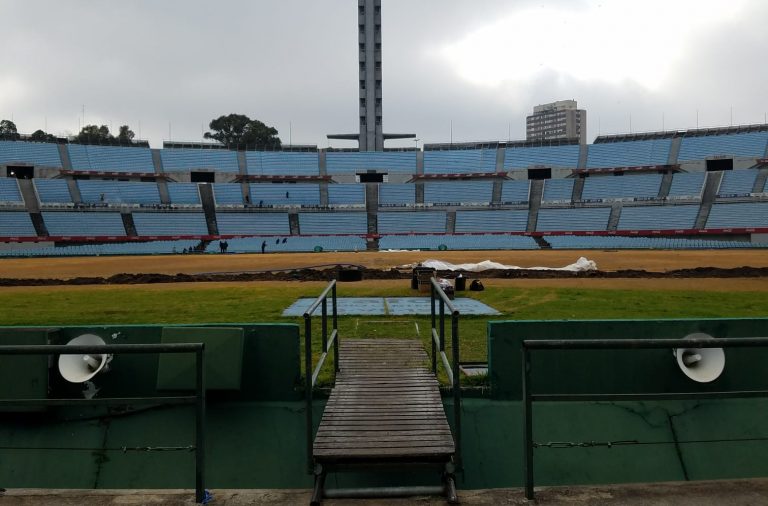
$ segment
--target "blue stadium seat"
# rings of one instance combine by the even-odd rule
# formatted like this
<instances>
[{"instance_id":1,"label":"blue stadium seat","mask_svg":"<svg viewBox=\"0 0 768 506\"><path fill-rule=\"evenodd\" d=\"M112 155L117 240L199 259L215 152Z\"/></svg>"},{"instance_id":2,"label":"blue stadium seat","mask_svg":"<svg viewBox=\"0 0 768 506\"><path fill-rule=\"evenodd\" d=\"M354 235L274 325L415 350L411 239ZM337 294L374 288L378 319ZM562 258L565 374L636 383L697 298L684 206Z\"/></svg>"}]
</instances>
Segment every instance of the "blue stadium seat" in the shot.
<instances>
[{"instance_id":1,"label":"blue stadium seat","mask_svg":"<svg viewBox=\"0 0 768 506\"><path fill-rule=\"evenodd\" d=\"M320 204L320 193L318 184L310 183L283 184L263 183L254 183L250 185L250 200L252 205L256 206L261 205L268 206L272 205L293 206L316 206Z\"/></svg>"},{"instance_id":2,"label":"blue stadium seat","mask_svg":"<svg viewBox=\"0 0 768 506\"><path fill-rule=\"evenodd\" d=\"M394 212L378 212L378 231L380 234L397 233L444 233L446 230L446 213L443 211L408 211Z\"/></svg>"},{"instance_id":3,"label":"blue stadium seat","mask_svg":"<svg viewBox=\"0 0 768 506\"><path fill-rule=\"evenodd\" d=\"M424 203L440 203L444 204L449 203L455 204L460 203L490 203L492 199L493 187L492 181L450 181L430 182L424 183Z\"/></svg>"},{"instance_id":4,"label":"blue stadium seat","mask_svg":"<svg viewBox=\"0 0 768 506\"><path fill-rule=\"evenodd\" d=\"M501 197L501 203L526 203L529 201L530 191L530 184L528 180L507 180L503 182Z\"/></svg>"},{"instance_id":5,"label":"blue stadium seat","mask_svg":"<svg viewBox=\"0 0 768 506\"><path fill-rule=\"evenodd\" d=\"M386 235L381 237L379 243L380 250L421 249L439 250L442 245L451 250L531 250L538 249L538 245L533 238L521 235L497 234L479 234L463 235L431 234L429 235Z\"/></svg>"},{"instance_id":6,"label":"blue stadium seat","mask_svg":"<svg viewBox=\"0 0 768 506\"><path fill-rule=\"evenodd\" d=\"M748 203L715 203L712 207L705 228L709 229L732 228L768 228L768 202L752 202Z\"/></svg>"},{"instance_id":7,"label":"blue stadium seat","mask_svg":"<svg viewBox=\"0 0 768 506\"><path fill-rule=\"evenodd\" d=\"M748 170L739 170L725 171L718 190L717 194L722 197L733 196L742 196L750 194L753 188L754 182L758 173L756 170L746 169Z\"/></svg>"},{"instance_id":8,"label":"blue stadium seat","mask_svg":"<svg viewBox=\"0 0 768 506\"><path fill-rule=\"evenodd\" d=\"M237 158L237 152L233 151L218 149L166 149L160 150L160 153L164 172L189 171L199 169L209 170L218 172L239 173L239 168Z\"/></svg>"},{"instance_id":9,"label":"blue stadium seat","mask_svg":"<svg viewBox=\"0 0 768 506\"><path fill-rule=\"evenodd\" d=\"M242 192L242 185L238 183L213 183L213 189L215 202L217 206L230 205L242 206L244 204Z\"/></svg>"},{"instance_id":10,"label":"blue stadium seat","mask_svg":"<svg viewBox=\"0 0 768 506\"><path fill-rule=\"evenodd\" d=\"M648 174L646 175L606 176L590 177L586 178L582 196L582 200L595 200L625 198L633 198L650 199L658 197L662 176L658 174Z\"/></svg>"},{"instance_id":11,"label":"blue stadium seat","mask_svg":"<svg viewBox=\"0 0 768 506\"><path fill-rule=\"evenodd\" d=\"M28 213L23 211L0 211L0 237L33 237L37 236L34 226Z\"/></svg>"},{"instance_id":12,"label":"blue stadium seat","mask_svg":"<svg viewBox=\"0 0 768 506\"><path fill-rule=\"evenodd\" d=\"M176 212L133 212L133 218L136 229L139 236L177 236L186 235L193 236L208 235L208 229L205 216L202 212Z\"/></svg>"},{"instance_id":13,"label":"blue stadium seat","mask_svg":"<svg viewBox=\"0 0 768 506\"><path fill-rule=\"evenodd\" d=\"M464 232L506 232L525 231L527 226L528 216L528 210L480 210L478 211L456 211L456 217L455 230L457 233Z\"/></svg>"},{"instance_id":14,"label":"blue stadium seat","mask_svg":"<svg viewBox=\"0 0 768 506\"><path fill-rule=\"evenodd\" d=\"M21 141L0 141L0 164L7 165L20 164L38 166L44 166L56 168L62 168L62 163L59 154L57 144Z\"/></svg>"},{"instance_id":15,"label":"blue stadium seat","mask_svg":"<svg viewBox=\"0 0 768 506\"><path fill-rule=\"evenodd\" d=\"M68 144L68 150L74 171L83 171L124 172L149 173L154 173L155 171L150 149L142 147L127 147Z\"/></svg>"},{"instance_id":16,"label":"blue stadium seat","mask_svg":"<svg viewBox=\"0 0 768 506\"><path fill-rule=\"evenodd\" d=\"M595 144L589 145L587 168L621 167L653 165L662 165L667 164L672 139L656 139L652 140L617 142Z\"/></svg>"},{"instance_id":17,"label":"blue stadium seat","mask_svg":"<svg viewBox=\"0 0 768 506\"><path fill-rule=\"evenodd\" d=\"M290 234L290 230L288 218L288 214L284 212L278 213L267 212L253 213L242 213L221 212L217 213L218 234L225 235L285 235Z\"/></svg>"},{"instance_id":18,"label":"blue stadium seat","mask_svg":"<svg viewBox=\"0 0 768 506\"><path fill-rule=\"evenodd\" d=\"M700 198L702 193L706 174L705 172L695 172L693 173L678 173L674 174L668 197L689 197Z\"/></svg>"},{"instance_id":19,"label":"blue stadium seat","mask_svg":"<svg viewBox=\"0 0 768 506\"><path fill-rule=\"evenodd\" d=\"M319 161L317 152L290 152L250 151L246 151L247 174L252 175L315 175L319 174Z\"/></svg>"},{"instance_id":20,"label":"blue stadium seat","mask_svg":"<svg viewBox=\"0 0 768 506\"><path fill-rule=\"evenodd\" d=\"M38 197L41 204L62 204L71 203L72 200L67 182L63 179L34 179L33 182L35 186Z\"/></svg>"},{"instance_id":21,"label":"blue stadium seat","mask_svg":"<svg viewBox=\"0 0 768 506\"><path fill-rule=\"evenodd\" d=\"M331 213L323 212L317 213L299 213L299 226L302 235L333 234L367 234L367 213L363 212L335 212Z\"/></svg>"},{"instance_id":22,"label":"blue stadium seat","mask_svg":"<svg viewBox=\"0 0 768 506\"><path fill-rule=\"evenodd\" d=\"M348 236L301 236L279 237L260 237L238 238L228 240L228 252L237 253L260 253L262 244L266 244L265 253L298 252L314 252L318 246L324 251L364 251L366 247L365 238L358 236L346 235Z\"/></svg>"},{"instance_id":23,"label":"blue stadium seat","mask_svg":"<svg viewBox=\"0 0 768 506\"><path fill-rule=\"evenodd\" d=\"M49 234L53 236L127 236L120 212L94 212L82 211L78 212L68 211L43 211L42 215Z\"/></svg>"},{"instance_id":24,"label":"blue stadium seat","mask_svg":"<svg viewBox=\"0 0 768 506\"><path fill-rule=\"evenodd\" d=\"M569 203L572 199L573 189L575 179L549 179L545 181L542 202L568 201Z\"/></svg>"},{"instance_id":25,"label":"blue stadium seat","mask_svg":"<svg viewBox=\"0 0 768 506\"><path fill-rule=\"evenodd\" d=\"M179 205L201 205L198 183L181 183L169 182L167 185L170 201L172 204Z\"/></svg>"},{"instance_id":26,"label":"blue stadium seat","mask_svg":"<svg viewBox=\"0 0 768 506\"><path fill-rule=\"evenodd\" d=\"M327 152L326 157L326 170L329 175L362 173L372 170L387 173L404 173L411 174L416 172L416 151L408 152Z\"/></svg>"},{"instance_id":27,"label":"blue stadium seat","mask_svg":"<svg viewBox=\"0 0 768 506\"><path fill-rule=\"evenodd\" d=\"M530 147L521 147L505 148L504 170L524 169L536 165L543 165L551 167L577 168L578 164L580 149L580 145L568 145L564 146Z\"/></svg>"},{"instance_id":28,"label":"blue stadium seat","mask_svg":"<svg viewBox=\"0 0 768 506\"><path fill-rule=\"evenodd\" d=\"M137 182L115 181L91 180L78 180L77 184L80 191L82 202L87 203L126 204L141 204L148 205L160 203L160 197L157 184L153 182Z\"/></svg>"},{"instance_id":29,"label":"blue stadium seat","mask_svg":"<svg viewBox=\"0 0 768 506\"><path fill-rule=\"evenodd\" d=\"M768 139L768 131L762 132L753 132L705 136L691 137L683 137L681 144L678 161L703 160L710 156L721 155L729 156L761 158L765 156Z\"/></svg>"},{"instance_id":30,"label":"blue stadium seat","mask_svg":"<svg viewBox=\"0 0 768 506\"><path fill-rule=\"evenodd\" d=\"M575 208L539 209L536 231L602 231L606 230L611 209L603 206L599 208Z\"/></svg>"},{"instance_id":31,"label":"blue stadium seat","mask_svg":"<svg viewBox=\"0 0 768 506\"><path fill-rule=\"evenodd\" d=\"M379 185L379 204L383 206L392 205L410 205L415 203L415 184L394 184L384 183Z\"/></svg>"},{"instance_id":32,"label":"blue stadium seat","mask_svg":"<svg viewBox=\"0 0 768 506\"><path fill-rule=\"evenodd\" d=\"M19 189L17 178L9 177L11 178L0 178L0 203L23 203L23 199Z\"/></svg>"},{"instance_id":33,"label":"blue stadium seat","mask_svg":"<svg viewBox=\"0 0 768 506\"><path fill-rule=\"evenodd\" d=\"M328 201L329 205L365 205L365 184L332 184L328 186Z\"/></svg>"},{"instance_id":34,"label":"blue stadium seat","mask_svg":"<svg viewBox=\"0 0 768 506\"><path fill-rule=\"evenodd\" d=\"M676 206L641 206L633 207L623 206L618 225L618 230L643 230L658 229L662 230L683 229L693 229L699 209L699 205L678 205Z\"/></svg>"},{"instance_id":35,"label":"blue stadium seat","mask_svg":"<svg viewBox=\"0 0 768 506\"><path fill-rule=\"evenodd\" d=\"M424 174L448 174L471 173L495 172L496 168L496 150L490 149L470 149L464 150L424 151Z\"/></svg>"}]
</instances>

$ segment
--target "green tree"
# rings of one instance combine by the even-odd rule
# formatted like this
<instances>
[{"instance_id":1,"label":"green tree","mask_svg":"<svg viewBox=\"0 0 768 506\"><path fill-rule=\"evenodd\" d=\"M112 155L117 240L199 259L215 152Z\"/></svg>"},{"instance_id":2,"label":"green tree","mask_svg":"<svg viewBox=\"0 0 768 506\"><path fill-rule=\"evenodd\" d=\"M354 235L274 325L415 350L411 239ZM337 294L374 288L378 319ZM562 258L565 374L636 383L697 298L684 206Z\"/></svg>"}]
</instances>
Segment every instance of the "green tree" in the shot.
<instances>
[{"instance_id":1,"label":"green tree","mask_svg":"<svg viewBox=\"0 0 768 506\"><path fill-rule=\"evenodd\" d=\"M40 142L51 142L56 141L56 137L54 135L47 133L40 129L33 132L29 138L29 140Z\"/></svg>"},{"instance_id":2,"label":"green tree","mask_svg":"<svg viewBox=\"0 0 768 506\"><path fill-rule=\"evenodd\" d=\"M119 141L124 142L131 143L135 137L135 133L130 129L128 125L121 125L119 131L117 138Z\"/></svg>"},{"instance_id":3,"label":"green tree","mask_svg":"<svg viewBox=\"0 0 768 506\"><path fill-rule=\"evenodd\" d=\"M20 135L14 122L9 120L2 120L0 123L0 139L5 140L16 140L20 139Z\"/></svg>"},{"instance_id":4,"label":"green tree","mask_svg":"<svg viewBox=\"0 0 768 506\"><path fill-rule=\"evenodd\" d=\"M96 143L104 141L109 141L114 139L106 125L96 126L98 125L86 125L81 130L79 134L77 135L76 140L81 143Z\"/></svg>"},{"instance_id":5,"label":"green tree","mask_svg":"<svg viewBox=\"0 0 768 506\"><path fill-rule=\"evenodd\" d=\"M215 140L231 148L252 147L258 149L269 148L274 149L282 146L276 129L268 126L260 121L250 119L247 115L229 114L210 121L209 128L213 131L204 133L204 138Z\"/></svg>"}]
</instances>

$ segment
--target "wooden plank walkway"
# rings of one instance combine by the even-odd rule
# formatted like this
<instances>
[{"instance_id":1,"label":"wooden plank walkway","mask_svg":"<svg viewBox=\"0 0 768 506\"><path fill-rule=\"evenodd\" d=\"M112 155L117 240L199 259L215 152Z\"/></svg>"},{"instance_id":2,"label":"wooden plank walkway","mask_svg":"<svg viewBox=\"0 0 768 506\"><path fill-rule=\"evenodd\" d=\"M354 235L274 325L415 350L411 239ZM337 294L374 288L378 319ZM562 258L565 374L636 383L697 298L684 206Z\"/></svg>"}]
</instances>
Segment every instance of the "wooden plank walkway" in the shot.
<instances>
[{"instance_id":1,"label":"wooden plank walkway","mask_svg":"<svg viewBox=\"0 0 768 506\"><path fill-rule=\"evenodd\" d=\"M438 381L429 369L428 357L420 341L395 339L345 339L340 342L340 368L335 385L325 409L313 446L314 457L318 462L337 463L350 463L361 461L384 463L388 461L449 461L455 450L454 443L441 400Z\"/></svg>"}]
</instances>

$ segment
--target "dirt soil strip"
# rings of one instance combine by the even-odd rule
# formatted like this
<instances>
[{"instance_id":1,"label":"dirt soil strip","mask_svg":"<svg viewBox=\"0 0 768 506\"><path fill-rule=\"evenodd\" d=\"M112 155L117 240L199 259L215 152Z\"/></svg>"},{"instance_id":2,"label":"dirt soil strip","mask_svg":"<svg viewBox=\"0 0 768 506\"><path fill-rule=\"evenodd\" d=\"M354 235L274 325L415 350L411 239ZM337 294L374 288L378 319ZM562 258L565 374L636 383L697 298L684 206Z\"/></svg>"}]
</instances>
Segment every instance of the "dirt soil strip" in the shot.
<instances>
[{"instance_id":1,"label":"dirt soil strip","mask_svg":"<svg viewBox=\"0 0 768 506\"><path fill-rule=\"evenodd\" d=\"M364 279L401 279L410 277L410 270L391 270L395 266L418 262L433 258L454 263L469 263L490 260L510 265L560 267L573 263L581 256L595 261L601 271L578 274L548 271L485 271L481 277L522 278L538 279L545 278L669 278L733 277L746 278L768 276L768 257L763 250L633 251L539 251L487 251L311 253L251 255L187 255L10 259L0 260L0 286L80 284L140 284L184 282L235 282L271 280L326 280L335 274L334 264L350 264L365 267ZM318 265L331 266L322 268L305 268Z\"/></svg>"}]
</instances>

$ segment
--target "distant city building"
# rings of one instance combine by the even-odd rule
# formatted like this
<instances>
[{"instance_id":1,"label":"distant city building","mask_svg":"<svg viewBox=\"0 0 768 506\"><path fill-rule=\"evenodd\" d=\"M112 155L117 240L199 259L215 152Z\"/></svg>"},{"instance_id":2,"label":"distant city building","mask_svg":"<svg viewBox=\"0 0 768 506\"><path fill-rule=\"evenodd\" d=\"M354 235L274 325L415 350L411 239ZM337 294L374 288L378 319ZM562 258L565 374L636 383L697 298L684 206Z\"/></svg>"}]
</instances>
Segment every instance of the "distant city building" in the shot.
<instances>
[{"instance_id":1,"label":"distant city building","mask_svg":"<svg viewBox=\"0 0 768 506\"><path fill-rule=\"evenodd\" d=\"M586 110L577 109L577 102L572 99L534 106L533 114L526 117L526 141L576 140L585 145L587 132L586 121Z\"/></svg>"}]
</instances>

